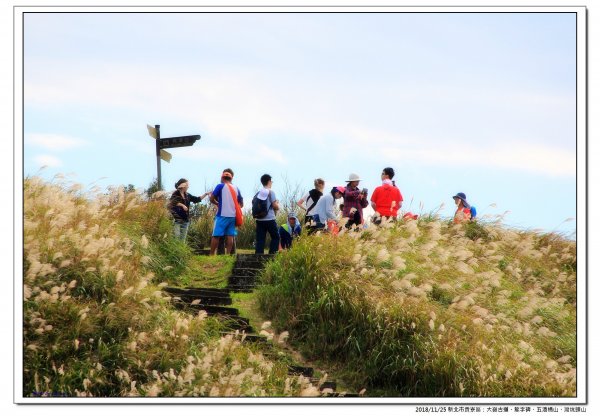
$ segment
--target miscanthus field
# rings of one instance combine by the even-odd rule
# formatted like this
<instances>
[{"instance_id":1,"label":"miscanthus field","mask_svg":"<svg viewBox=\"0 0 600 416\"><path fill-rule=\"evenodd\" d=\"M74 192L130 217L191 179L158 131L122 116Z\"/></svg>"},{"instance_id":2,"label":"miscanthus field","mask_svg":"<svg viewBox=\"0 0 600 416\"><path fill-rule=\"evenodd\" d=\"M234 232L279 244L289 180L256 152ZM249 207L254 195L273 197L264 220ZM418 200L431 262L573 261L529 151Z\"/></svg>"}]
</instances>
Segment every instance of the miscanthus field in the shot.
<instances>
[{"instance_id":1,"label":"miscanthus field","mask_svg":"<svg viewBox=\"0 0 600 416\"><path fill-rule=\"evenodd\" d=\"M125 193L122 188L106 192L82 192L80 186L45 182L34 176L24 181L24 213L23 350L23 396L49 395L114 397L125 396L315 396L320 392L307 378L287 376L287 364L266 358L256 347L242 343L243 336L221 336L222 324L202 311L194 315L174 309L161 288L185 270L191 256L189 249L171 239L171 227L164 201L145 201L136 193Z\"/></svg>"},{"instance_id":2,"label":"miscanthus field","mask_svg":"<svg viewBox=\"0 0 600 416\"><path fill-rule=\"evenodd\" d=\"M309 359L324 363L345 378L350 387L393 396L440 397L573 397L576 393L576 243L557 235L510 229L491 219L459 226L431 214L412 220L332 237L327 235L304 236L266 265L258 290L251 297L265 318L272 320L274 331L290 337L274 337L272 342L288 343ZM23 394L30 397L40 392L60 392L67 396L119 397L124 396L318 396L320 391L308 378L288 375L286 361L263 354L260 346L242 342L242 336L223 335L222 323L202 312L193 314L175 309L161 288L185 276L194 257L188 247L173 240L164 200L153 200L122 189L85 191L79 186L56 180L49 182L31 176L24 181L23 344Z\"/></svg>"}]
</instances>

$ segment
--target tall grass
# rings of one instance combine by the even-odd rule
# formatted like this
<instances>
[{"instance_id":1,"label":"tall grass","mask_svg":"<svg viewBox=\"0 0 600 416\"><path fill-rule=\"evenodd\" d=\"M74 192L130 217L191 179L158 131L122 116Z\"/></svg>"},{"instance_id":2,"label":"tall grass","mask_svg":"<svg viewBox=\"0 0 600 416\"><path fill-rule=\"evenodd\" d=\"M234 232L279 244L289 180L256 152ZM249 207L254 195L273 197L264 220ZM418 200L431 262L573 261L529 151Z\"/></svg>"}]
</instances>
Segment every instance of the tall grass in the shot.
<instances>
[{"instance_id":1,"label":"tall grass","mask_svg":"<svg viewBox=\"0 0 600 416\"><path fill-rule=\"evenodd\" d=\"M202 312L193 315L173 309L168 298L160 289L186 269L191 253L186 245L172 239L170 221L162 199L146 201L139 195L119 188L104 192L84 192L80 186L55 180L49 184L36 176L24 180L23 345L23 395L28 396L50 395L111 397L126 396L278 396L318 395L318 390L305 378L288 376L285 363L265 358L259 350L241 343L242 336L221 336L222 323Z\"/></svg>"},{"instance_id":2,"label":"tall grass","mask_svg":"<svg viewBox=\"0 0 600 416\"><path fill-rule=\"evenodd\" d=\"M354 370L356 385L386 388L404 396L484 396L489 397L574 396L576 392L576 298L575 294L576 270L575 244L558 236L506 229L495 223L456 225L429 217L424 220L389 224L360 233L347 233L335 238L325 235L303 237L266 267L259 299L262 309L276 326L289 329L293 340L316 356L324 355Z\"/></svg>"}]
</instances>

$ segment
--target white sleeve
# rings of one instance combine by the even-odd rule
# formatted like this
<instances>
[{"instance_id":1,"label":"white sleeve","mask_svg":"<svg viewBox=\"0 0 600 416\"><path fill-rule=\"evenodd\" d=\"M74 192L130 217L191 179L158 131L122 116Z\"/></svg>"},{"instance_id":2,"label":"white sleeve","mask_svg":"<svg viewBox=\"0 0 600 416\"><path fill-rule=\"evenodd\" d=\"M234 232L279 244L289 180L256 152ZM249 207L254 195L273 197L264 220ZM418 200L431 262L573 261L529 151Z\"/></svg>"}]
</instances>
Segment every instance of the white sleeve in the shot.
<instances>
[{"instance_id":1,"label":"white sleeve","mask_svg":"<svg viewBox=\"0 0 600 416\"><path fill-rule=\"evenodd\" d=\"M303 204L305 208L308 208L308 198L310 197L310 193L306 193L301 199L303 200Z\"/></svg>"},{"instance_id":2,"label":"white sleeve","mask_svg":"<svg viewBox=\"0 0 600 416\"><path fill-rule=\"evenodd\" d=\"M326 207L327 219L336 219L336 216L334 211L335 199L331 198L327 198L326 203Z\"/></svg>"}]
</instances>

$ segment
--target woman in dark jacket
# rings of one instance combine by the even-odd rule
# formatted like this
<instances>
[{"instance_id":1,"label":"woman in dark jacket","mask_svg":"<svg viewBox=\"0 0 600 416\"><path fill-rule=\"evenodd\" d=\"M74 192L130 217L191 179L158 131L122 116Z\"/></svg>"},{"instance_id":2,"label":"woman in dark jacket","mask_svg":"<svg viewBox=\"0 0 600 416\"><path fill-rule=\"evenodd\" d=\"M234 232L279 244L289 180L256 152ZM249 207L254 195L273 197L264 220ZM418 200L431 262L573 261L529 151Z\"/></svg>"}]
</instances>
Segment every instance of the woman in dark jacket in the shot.
<instances>
[{"instance_id":1,"label":"woman in dark jacket","mask_svg":"<svg viewBox=\"0 0 600 416\"><path fill-rule=\"evenodd\" d=\"M175 183L176 190L172 194L169 201L168 207L173 217L174 223L174 237L182 241L185 241L189 226L189 208L191 202L198 203L211 192L208 192L199 197L194 196L188 193L189 183L187 179L182 178Z\"/></svg>"}]
</instances>

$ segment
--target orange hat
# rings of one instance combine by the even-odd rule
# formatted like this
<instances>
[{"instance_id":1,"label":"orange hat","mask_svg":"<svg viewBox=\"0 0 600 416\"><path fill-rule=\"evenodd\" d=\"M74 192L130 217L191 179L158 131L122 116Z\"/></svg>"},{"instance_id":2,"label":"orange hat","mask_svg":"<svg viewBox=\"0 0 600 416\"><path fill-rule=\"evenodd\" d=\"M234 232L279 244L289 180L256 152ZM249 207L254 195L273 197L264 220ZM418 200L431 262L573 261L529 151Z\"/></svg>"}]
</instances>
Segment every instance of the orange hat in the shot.
<instances>
[{"instance_id":1,"label":"orange hat","mask_svg":"<svg viewBox=\"0 0 600 416\"><path fill-rule=\"evenodd\" d=\"M222 174L222 178L227 177L227 178L231 178L232 179L233 177L231 173L229 172L224 171Z\"/></svg>"}]
</instances>

